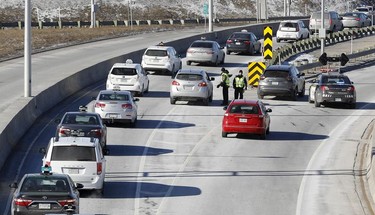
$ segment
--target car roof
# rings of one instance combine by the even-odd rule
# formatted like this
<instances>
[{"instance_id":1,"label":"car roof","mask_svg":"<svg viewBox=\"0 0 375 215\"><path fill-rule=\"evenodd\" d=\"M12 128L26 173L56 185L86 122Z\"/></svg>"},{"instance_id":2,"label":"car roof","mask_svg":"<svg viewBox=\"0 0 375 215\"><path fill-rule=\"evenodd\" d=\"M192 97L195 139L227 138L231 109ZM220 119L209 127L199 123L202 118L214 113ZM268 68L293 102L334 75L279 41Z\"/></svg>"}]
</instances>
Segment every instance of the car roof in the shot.
<instances>
[{"instance_id":1,"label":"car roof","mask_svg":"<svg viewBox=\"0 0 375 215\"><path fill-rule=\"evenodd\" d=\"M47 177L62 178L67 178L69 177L65 174L61 173L56 173L52 172L52 174L35 173L29 173L24 175L24 178L36 177L38 178L43 177Z\"/></svg>"},{"instance_id":2,"label":"car roof","mask_svg":"<svg viewBox=\"0 0 375 215\"><path fill-rule=\"evenodd\" d=\"M212 43L216 43L216 41L208 40L197 40L192 43L199 42L203 42Z\"/></svg>"},{"instance_id":3,"label":"car roof","mask_svg":"<svg viewBox=\"0 0 375 215\"><path fill-rule=\"evenodd\" d=\"M207 71L200 69L180 69L177 74L182 74L180 73L187 74L202 74Z\"/></svg>"},{"instance_id":4,"label":"car roof","mask_svg":"<svg viewBox=\"0 0 375 215\"><path fill-rule=\"evenodd\" d=\"M267 67L266 70L283 70L287 71L291 69L290 68L293 66L291 65L271 65Z\"/></svg>"},{"instance_id":5,"label":"car roof","mask_svg":"<svg viewBox=\"0 0 375 215\"><path fill-rule=\"evenodd\" d=\"M229 104L232 105L246 104L251 105L257 105L259 102L259 100L255 100L241 99L236 99L234 100Z\"/></svg>"},{"instance_id":6,"label":"car roof","mask_svg":"<svg viewBox=\"0 0 375 215\"><path fill-rule=\"evenodd\" d=\"M139 65L141 64L135 63L116 63L111 67L114 68L135 68Z\"/></svg>"},{"instance_id":7,"label":"car roof","mask_svg":"<svg viewBox=\"0 0 375 215\"><path fill-rule=\"evenodd\" d=\"M74 114L78 114L82 115L83 114L88 115L97 116L101 117L100 116L98 113L92 112L78 111L71 111L67 112L63 115Z\"/></svg>"},{"instance_id":8,"label":"car roof","mask_svg":"<svg viewBox=\"0 0 375 215\"><path fill-rule=\"evenodd\" d=\"M297 23L301 21L302 20L283 20L285 21L281 21L281 23L285 23L288 22L293 23Z\"/></svg>"},{"instance_id":9,"label":"car roof","mask_svg":"<svg viewBox=\"0 0 375 215\"><path fill-rule=\"evenodd\" d=\"M167 46L161 45L163 46L151 46L147 48L147 50L151 49L160 50L166 50L170 48L174 48L171 46Z\"/></svg>"},{"instance_id":10,"label":"car roof","mask_svg":"<svg viewBox=\"0 0 375 215\"><path fill-rule=\"evenodd\" d=\"M118 94L122 94L131 95L131 92L126 90L101 90L99 93L99 94L104 93L109 93L107 94L111 93Z\"/></svg>"},{"instance_id":11,"label":"car roof","mask_svg":"<svg viewBox=\"0 0 375 215\"><path fill-rule=\"evenodd\" d=\"M52 137L51 140L52 141L54 146L73 146L71 145L77 146L94 147L99 144L99 142L98 138L84 137L77 137L72 136L68 137L60 137L58 138Z\"/></svg>"}]
</instances>

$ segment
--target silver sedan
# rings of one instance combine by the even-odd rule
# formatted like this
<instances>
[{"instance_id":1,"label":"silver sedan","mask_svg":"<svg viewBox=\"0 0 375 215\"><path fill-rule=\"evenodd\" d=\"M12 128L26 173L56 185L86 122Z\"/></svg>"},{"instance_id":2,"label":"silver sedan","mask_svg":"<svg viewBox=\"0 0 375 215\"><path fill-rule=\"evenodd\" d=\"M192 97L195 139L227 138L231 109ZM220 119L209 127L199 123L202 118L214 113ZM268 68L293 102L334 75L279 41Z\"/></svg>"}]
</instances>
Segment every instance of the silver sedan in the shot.
<instances>
[{"instance_id":1,"label":"silver sedan","mask_svg":"<svg viewBox=\"0 0 375 215\"><path fill-rule=\"evenodd\" d=\"M342 15L343 28L359 28L364 27L371 26L371 18L364 13L360 12L349 12Z\"/></svg>"},{"instance_id":2,"label":"silver sedan","mask_svg":"<svg viewBox=\"0 0 375 215\"><path fill-rule=\"evenodd\" d=\"M178 71L173 80L171 84L170 91L170 103L175 104L177 100L192 101L203 101L204 105L208 105L212 101L213 97L213 86L212 82L215 78L209 76L205 70L199 69L191 70L193 69L183 69Z\"/></svg>"},{"instance_id":3,"label":"silver sedan","mask_svg":"<svg viewBox=\"0 0 375 215\"><path fill-rule=\"evenodd\" d=\"M204 40L197 40L192 43L188 49L186 54L187 64L187 65L191 65L192 62L199 63L207 63L212 64L216 66L220 64L224 64L225 56L224 47L220 46L216 41Z\"/></svg>"}]
</instances>

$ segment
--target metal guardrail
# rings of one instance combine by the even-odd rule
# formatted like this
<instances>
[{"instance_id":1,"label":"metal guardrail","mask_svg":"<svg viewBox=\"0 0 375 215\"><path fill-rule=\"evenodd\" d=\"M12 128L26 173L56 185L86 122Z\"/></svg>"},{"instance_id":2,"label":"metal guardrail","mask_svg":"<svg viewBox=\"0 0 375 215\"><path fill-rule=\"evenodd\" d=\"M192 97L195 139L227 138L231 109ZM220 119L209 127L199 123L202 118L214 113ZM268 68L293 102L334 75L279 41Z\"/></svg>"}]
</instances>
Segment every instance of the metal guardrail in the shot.
<instances>
[{"instance_id":1,"label":"metal guardrail","mask_svg":"<svg viewBox=\"0 0 375 215\"><path fill-rule=\"evenodd\" d=\"M167 19L165 20L123 20L101 21L96 21L96 27L107 26L128 26L135 25L133 26L150 25L161 25L166 24L175 25L198 24L203 24L208 20L202 19ZM40 21L38 22L32 22L31 25L32 27L41 29L51 27L55 28L84 27L90 27L91 23L90 21L67 21L45 22ZM214 19L213 22L217 24L224 23L231 23L246 22L251 23L262 22L260 23L277 21L289 19L289 20L308 19L308 16L294 16L290 17L271 17L266 20L258 20L255 18L232 18ZM24 25L24 21L20 21L16 22L0 23L0 29L10 28L14 28L23 29Z\"/></svg>"}]
</instances>

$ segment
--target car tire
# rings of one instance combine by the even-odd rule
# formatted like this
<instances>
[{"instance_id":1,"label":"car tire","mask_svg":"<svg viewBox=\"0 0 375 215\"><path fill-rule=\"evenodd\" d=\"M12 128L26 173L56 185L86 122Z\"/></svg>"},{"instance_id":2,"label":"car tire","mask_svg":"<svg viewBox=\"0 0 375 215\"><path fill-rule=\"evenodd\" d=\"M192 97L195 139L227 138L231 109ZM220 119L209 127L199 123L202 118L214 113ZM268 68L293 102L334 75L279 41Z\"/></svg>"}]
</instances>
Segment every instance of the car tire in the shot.
<instances>
[{"instance_id":1,"label":"car tire","mask_svg":"<svg viewBox=\"0 0 375 215\"><path fill-rule=\"evenodd\" d=\"M94 191L93 189L90 196L94 198L102 198L104 193L104 189L95 189Z\"/></svg>"},{"instance_id":2,"label":"car tire","mask_svg":"<svg viewBox=\"0 0 375 215\"><path fill-rule=\"evenodd\" d=\"M222 137L226 138L228 133L223 131L222 132Z\"/></svg>"},{"instance_id":3,"label":"car tire","mask_svg":"<svg viewBox=\"0 0 375 215\"><path fill-rule=\"evenodd\" d=\"M204 100L203 98L203 105L208 106L209 104L209 98L205 98Z\"/></svg>"},{"instance_id":4,"label":"car tire","mask_svg":"<svg viewBox=\"0 0 375 215\"><path fill-rule=\"evenodd\" d=\"M265 140L266 138L266 130L264 133L260 134L260 138L261 140Z\"/></svg>"},{"instance_id":5,"label":"car tire","mask_svg":"<svg viewBox=\"0 0 375 215\"><path fill-rule=\"evenodd\" d=\"M270 132L270 127L268 127L266 131L266 134L269 134Z\"/></svg>"},{"instance_id":6,"label":"car tire","mask_svg":"<svg viewBox=\"0 0 375 215\"><path fill-rule=\"evenodd\" d=\"M209 102L212 102L213 100L213 94L212 92L209 98Z\"/></svg>"},{"instance_id":7,"label":"car tire","mask_svg":"<svg viewBox=\"0 0 375 215\"><path fill-rule=\"evenodd\" d=\"M263 95L259 94L258 95L258 99L263 99L265 97Z\"/></svg>"},{"instance_id":8,"label":"car tire","mask_svg":"<svg viewBox=\"0 0 375 215\"><path fill-rule=\"evenodd\" d=\"M295 101L298 99L296 97L298 96L296 94L298 93L296 91L298 90L294 89L291 94L290 96L291 100L291 101Z\"/></svg>"},{"instance_id":9,"label":"car tire","mask_svg":"<svg viewBox=\"0 0 375 215\"><path fill-rule=\"evenodd\" d=\"M356 103L350 103L349 106L350 109L356 109Z\"/></svg>"},{"instance_id":10,"label":"car tire","mask_svg":"<svg viewBox=\"0 0 375 215\"><path fill-rule=\"evenodd\" d=\"M280 43L281 41L281 40L277 38L277 43Z\"/></svg>"},{"instance_id":11,"label":"car tire","mask_svg":"<svg viewBox=\"0 0 375 215\"><path fill-rule=\"evenodd\" d=\"M232 53L230 51L226 51L226 54L229 55Z\"/></svg>"},{"instance_id":12,"label":"car tire","mask_svg":"<svg viewBox=\"0 0 375 215\"><path fill-rule=\"evenodd\" d=\"M191 65L191 61L187 61L186 63L187 65Z\"/></svg>"},{"instance_id":13,"label":"car tire","mask_svg":"<svg viewBox=\"0 0 375 215\"><path fill-rule=\"evenodd\" d=\"M133 128L135 128L138 120L137 121L137 116L134 121L130 123L130 127Z\"/></svg>"},{"instance_id":14,"label":"car tire","mask_svg":"<svg viewBox=\"0 0 375 215\"><path fill-rule=\"evenodd\" d=\"M315 94L314 105L316 107L320 107L321 106L320 102L317 101L316 95Z\"/></svg>"},{"instance_id":15,"label":"car tire","mask_svg":"<svg viewBox=\"0 0 375 215\"><path fill-rule=\"evenodd\" d=\"M149 91L149 81L148 81L146 90L143 92L148 93Z\"/></svg>"},{"instance_id":16,"label":"car tire","mask_svg":"<svg viewBox=\"0 0 375 215\"><path fill-rule=\"evenodd\" d=\"M171 104L175 104L176 103L176 99L172 97L170 97L170 102Z\"/></svg>"},{"instance_id":17,"label":"car tire","mask_svg":"<svg viewBox=\"0 0 375 215\"><path fill-rule=\"evenodd\" d=\"M215 62L214 63L213 62L214 66L218 66L219 64L219 60L217 55Z\"/></svg>"},{"instance_id":18,"label":"car tire","mask_svg":"<svg viewBox=\"0 0 375 215\"><path fill-rule=\"evenodd\" d=\"M304 97L305 93L305 83L303 83L303 86L301 92L298 92L298 96L300 97Z\"/></svg>"},{"instance_id":19,"label":"car tire","mask_svg":"<svg viewBox=\"0 0 375 215\"><path fill-rule=\"evenodd\" d=\"M220 62L221 65L224 64L225 59L225 55L223 55L223 57L221 61Z\"/></svg>"}]
</instances>

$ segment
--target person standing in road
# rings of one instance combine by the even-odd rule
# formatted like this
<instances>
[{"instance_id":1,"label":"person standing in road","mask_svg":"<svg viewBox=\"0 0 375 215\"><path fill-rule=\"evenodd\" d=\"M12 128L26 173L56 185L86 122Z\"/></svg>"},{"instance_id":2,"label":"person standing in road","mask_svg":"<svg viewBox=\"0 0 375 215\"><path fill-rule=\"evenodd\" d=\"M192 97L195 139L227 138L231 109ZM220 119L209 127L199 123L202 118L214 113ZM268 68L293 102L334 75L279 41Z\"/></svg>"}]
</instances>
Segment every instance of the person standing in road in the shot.
<instances>
[{"instance_id":1,"label":"person standing in road","mask_svg":"<svg viewBox=\"0 0 375 215\"><path fill-rule=\"evenodd\" d=\"M247 90L247 83L246 79L243 75L243 71L241 70L240 70L238 75L233 79L234 95L234 99L243 99L243 96L244 90Z\"/></svg>"},{"instance_id":2,"label":"person standing in road","mask_svg":"<svg viewBox=\"0 0 375 215\"><path fill-rule=\"evenodd\" d=\"M218 89L220 86L224 89L222 89L223 100L221 104L222 105L228 105L229 101L228 103L229 98L228 100L229 95L228 94L228 90L230 86L230 81L229 79L231 75L228 70L227 70L223 67L221 70L221 82L217 86Z\"/></svg>"}]
</instances>

